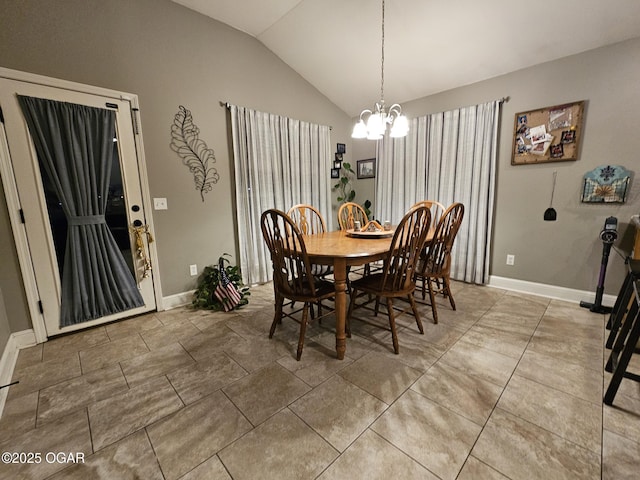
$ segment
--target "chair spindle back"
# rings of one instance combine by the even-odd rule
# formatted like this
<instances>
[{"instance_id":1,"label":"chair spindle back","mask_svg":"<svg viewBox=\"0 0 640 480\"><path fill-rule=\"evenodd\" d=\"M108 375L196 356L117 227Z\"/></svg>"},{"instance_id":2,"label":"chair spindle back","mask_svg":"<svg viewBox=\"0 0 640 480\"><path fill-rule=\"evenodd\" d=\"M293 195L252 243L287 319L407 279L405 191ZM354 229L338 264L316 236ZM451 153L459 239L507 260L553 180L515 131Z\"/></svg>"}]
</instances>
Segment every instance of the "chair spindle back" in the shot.
<instances>
[{"instance_id":1,"label":"chair spindle back","mask_svg":"<svg viewBox=\"0 0 640 480\"><path fill-rule=\"evenodd\" d=\"M338 211L338 221L341 230L350 230L354 229L355 222L360 221L361 226L364 226L369 220L365 211L359 204L352 202L346 202L341 205Z\"/></svg>"},{"instance_id":2,"label":"chair spindle back","mask_svg":"<svg viewBox=\"0 0 640 480\"><path fill-rule=\"evenodd\" d=\"M277 292L281 292L287 298L315 295L315 287L312 276L305 273L311 272L311 267L302 235L300 230L287 214L274 208L261 213L261 227L264 239L270 252L273 266L273 276L274 286Z\"/></svg>"},{"instance_id":3,"label":"chair spindle back","mask_svg":"<svg viewBox=\"0 0 640 480\"><path fill-rule=\"evenodd\" d=\"M287 214L303 235L321 233L325 232L327 228L325 221L321 214L315 207L305 204L299 204L290 208Z\"/></svg>"},{"instance_id":4,"label":"chair spindle back","mask_svg":"<svg viewBox=\"0 0 640 480\"><path fill-rule=\"evenodd\" d=\"M397 291L415 288L415 269L420 253L424 246L431 222L431 212L423 205L410 210L403 218L397 226L391 243L393 247L390 251L384 265L384 272L383 289Z\"/></svg>"}]
</instances>

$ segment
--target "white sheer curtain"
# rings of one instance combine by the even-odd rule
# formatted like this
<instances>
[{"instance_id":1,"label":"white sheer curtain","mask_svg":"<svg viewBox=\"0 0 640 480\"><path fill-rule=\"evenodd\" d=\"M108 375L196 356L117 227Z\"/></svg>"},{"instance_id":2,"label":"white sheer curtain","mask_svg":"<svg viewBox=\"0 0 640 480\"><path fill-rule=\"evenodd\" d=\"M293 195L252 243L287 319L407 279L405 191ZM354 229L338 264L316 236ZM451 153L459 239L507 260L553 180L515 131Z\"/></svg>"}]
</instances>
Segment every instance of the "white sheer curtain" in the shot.
<instances>
[{"instance_id":1,"label":"white sheer curtain","mask_svg":"<svg viewBox=\"0 0 640 480\"><path fill-rule=\"evenodd\" d=\"M240 265L244 284L263 283L272 280L272 267L270 257L261 233L260 216L267 209L276 208L286 212L292 206L299 203L306 203L317 207L328 223L328 228L332 229L330 179L328 173L328 166L331 159L330 127L305 122L234 105L230 105L235 176Z\"/></svg>"},{"instance_id":2,"label":"white sheer curtain","mask_svg":"<svg viewBox=\"0 0 640 480\"><path fill-rule=\"evenodd\" d=\"M429 115L411 120L409 136L399 139L386 138L381 141L378 152L376 188L376 217L383 221L390 220L394 223L398 222L409 207L419 200L437 200L447 206L454 202L461 202L465 208L464 220L455 242L452 257L451 277L455 279L480 284L487 283L489 278L489 258L494 206L498 127L500 100L487 103Z\"/></svg>"}]
</instances>

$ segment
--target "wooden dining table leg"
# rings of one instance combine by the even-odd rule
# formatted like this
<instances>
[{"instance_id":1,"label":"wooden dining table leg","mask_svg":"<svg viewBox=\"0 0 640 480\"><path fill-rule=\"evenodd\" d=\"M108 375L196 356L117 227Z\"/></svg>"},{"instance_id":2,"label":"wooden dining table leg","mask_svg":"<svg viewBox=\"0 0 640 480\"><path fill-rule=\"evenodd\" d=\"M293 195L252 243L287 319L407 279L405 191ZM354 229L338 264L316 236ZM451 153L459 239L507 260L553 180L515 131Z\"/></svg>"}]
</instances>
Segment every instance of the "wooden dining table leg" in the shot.
<instances>
[{"instance_id":1,"label":"wooden dining table leg","mask_svg":"<svg viewBox=\"0 0 640 480\"><path fill-rule=\"evenodd\" d=\"M343 258L335 258L334 263L335 300L336 332L336 350L338 359L343 361L346 349L346 339L345 330L347 307L347 297L346 293L347 289L347 275L346 260Z\"/></svg>"}]
</instances>

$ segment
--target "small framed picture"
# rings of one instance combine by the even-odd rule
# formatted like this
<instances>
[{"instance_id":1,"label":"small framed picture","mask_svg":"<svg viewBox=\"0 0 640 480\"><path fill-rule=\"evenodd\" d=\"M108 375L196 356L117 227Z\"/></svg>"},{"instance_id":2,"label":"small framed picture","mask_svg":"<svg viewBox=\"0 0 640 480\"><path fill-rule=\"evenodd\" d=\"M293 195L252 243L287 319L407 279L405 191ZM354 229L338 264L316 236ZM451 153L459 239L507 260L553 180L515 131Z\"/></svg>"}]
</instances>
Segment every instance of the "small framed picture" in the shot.
<instances>
[{"instance_id":1,"label":"small framed picture","mask_svg":"<svg viewBox=\"0 0 640 480\"><path fill-rule=\"evenodd\" d=\"M357 161L357 179L375 178L376 170L376 159L374 158L362 160Z\"/></svg>"},{"instance_id":2,"label":"small framed picture","mask_svg":"<svg viewBox=\"0 0 640 480\"><path fill-rule=\"evenodd\" d=\"M333 166L333 168L338 169L340 169L342 164L342 162L340 161L334 161Z\"/></svg>"},{"instance_id":3,"label":"small framed picture","mask_svg":"<svg viewBox=\"0 0 640 480\"><path fill-rule=\"evenodd\" d=\"M341 153L335 153L335 157L334 161L337 162L342 162L343 160L343 154Z\"/></svg>"},{"instance_id":4,"label":"small framed picture","mask_svg":"<svg viewBox=\"0 0 640 480\"><path fill-rule=\"evenodd\" d=\"M556 145L551 145L551 147L550 154L551 158L562 158L564 154L564 151L563 144L561 143Z\"/></svg>"},{"instance_id":5,"label":"small framed picture","mask_svg":"<svg viewBox=\"0 0 640 480\"><path fill-rule=\"evenodd\" d=\"M516 133L520 135L524 135L526 134L528 129L527 120L527 115L518 115L517 120L517 126Z\"/></svg>"},{"instance_id":6,"label":"small framed picture","mask_svg":"<svg viewBox=\"0 0 640 480\"><path fill-rule=\"evenodd\" d=\"M337 143L337 153L342 154L346 153L346 145L341 143Z\"/></svg>"},{"instance_id":7,"label":"small framed picture","mask_svg":"<svg viewBox=\"0 0 640 480\"><path fill-rule=\"evenodd\" d=\"M339 178L340 169L338 168L332 168L331 171L331 178L335 178L335 179Z\"/></svg>"},{"instance_id":8,"label":"small framed picture","mask_svg":"<svg viewBox=\"0 0 640 480\"><path fill-rule=\"evenodd\" d=\"M564 144L574 143L575 141L575 133L577 133L573 130L565 130L567 131L562 131L561 138L561 143Z\"/></svg>"}]
</instances>

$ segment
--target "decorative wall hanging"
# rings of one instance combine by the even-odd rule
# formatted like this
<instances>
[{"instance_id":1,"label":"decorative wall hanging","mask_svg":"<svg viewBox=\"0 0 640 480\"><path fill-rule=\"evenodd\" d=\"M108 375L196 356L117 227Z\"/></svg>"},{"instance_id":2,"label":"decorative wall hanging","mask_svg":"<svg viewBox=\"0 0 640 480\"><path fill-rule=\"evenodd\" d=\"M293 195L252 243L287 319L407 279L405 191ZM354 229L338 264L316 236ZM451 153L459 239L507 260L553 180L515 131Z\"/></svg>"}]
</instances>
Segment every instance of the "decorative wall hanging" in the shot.
<instances>
[{"instance_id":1,"label":"decorative wall hanging","mask_svg":"<svg viewBox=\"0 0 640 480\"><path fill-rule=\"evenodd\" d=\"M583 127L584 101L579 101L562 105L552 106L526 112L520 112L515 115L512 157L511 165L516 165L577 160Z\"/></svg>"},{"instance_id":2,"label":"decorative wall hanging","mask_svg":"<svg viewBox=\"0 0 640 480\"><path fill-rule=\"evenodd\" d=\"M144 245L143 236L146 235L148 245L154 241L148 225L142 226L134 226L129 229L134 233L136 246L136 252L143 269L143 278L149 278L152 269L150 260L147 255Z\"/></svg>"},{"instance_id":3,"label":"decorative wall hanging","mask_svg":"<svg viewBox=\"0 0 640 480\"><path fill-rule=\"evenodd\" d=\"M213 149L209 149L204 141L198 138L200 132L198 127L193 122L191 112L183 106L179 106L179 112L175 115L173 124L171 128L171 149L179 155L184 165L188 166L190 172L194 175L195 187L200 193L202 201L204 202L204 194L212 190L214 184L218 182L219 178L217 171L211 164L216 162L215 155Z\"/></svg>"},{"instance_id":4,"label":"decorative wall hanging","mask_svg":"<svg viewBox=\"0 0 640 480\"><path fill-rule=\"evenodd\" d=\"M625 203L626 197L630 180L630 172L622 166L607 165L598 167L584 175L582 198L582 203Z\"/></svg>"}]
</instances>

